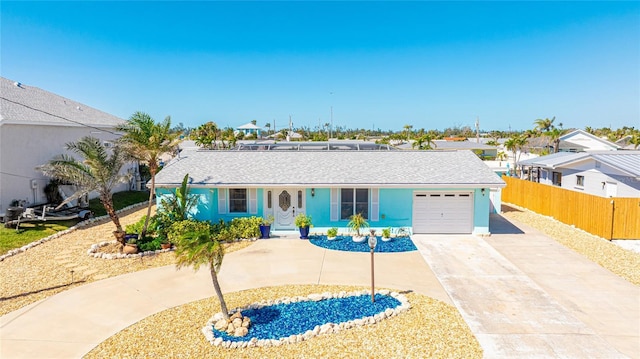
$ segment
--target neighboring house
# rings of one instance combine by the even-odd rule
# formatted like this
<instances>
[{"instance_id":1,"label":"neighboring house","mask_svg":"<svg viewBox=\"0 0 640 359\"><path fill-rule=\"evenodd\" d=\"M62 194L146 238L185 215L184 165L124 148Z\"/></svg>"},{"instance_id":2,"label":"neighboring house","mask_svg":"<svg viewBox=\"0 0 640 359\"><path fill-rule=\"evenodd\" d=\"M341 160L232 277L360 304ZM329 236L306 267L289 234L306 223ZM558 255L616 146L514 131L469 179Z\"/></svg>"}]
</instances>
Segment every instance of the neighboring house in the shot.
<instances>
[{"instance_id":1,"label":"neighboring house","mask_svg":"<svg viewBox=\"0 0 640 359\"><path fill-rule=\"evenodd\" d=\"M605 139L600 138L585 131L579 129L568 133L560 137L559 152L579 152L602 151L615 151L622 148L618 145Z\"/></svg>"},{"instance_id":2,"label":"neighboring house","mask_svg":"<svg viewBox=\"0 0 640 359\"><path fill-rule=\"evenodd\" d=\"M47 202L43 190L50 180L35 168L46 163L58 154L65 153L65 144L89 135L99 138L107 143L119 137L113 130L114 126L125 121L117 117L74 101L35 87L29 86L4 78L0 78L0 213L2 216L13 200L24 200L29 204L39 204Z\"/></svg>"},{"instance_id":3,"label":"neighboring house","mask_svg":"<svg viewBox=\"0 0 640 359\"><path fill-rule=\"evenodd\" d=\"M470 150L480 156L481 159L495 159L497 155L498 149L497 147L488 145L482 143L477 142L475 138L474 139L465 141L457 141L437 140L433 141L435 145L434 149L439 150Z\"/></svg>"},{"instance_id":4,"label":"neighboring house","mask_svg":"<svg viewBox=\"0 0 640 359\"><path fill-rule=\"evenodd\" d=\"M257 137L255 138L260 138L261 134L261 130L262 128L250 122L250 123L245 124L240 126L236 129L238 133L242 133L246 136L253 134Z\"/></svg>"},{"instance_id":5,"label":"neighboring house","mask_svg":"<svg viewBox=\"0 0 640 359\"><path fill-rule=\"evenodd\" d=\"M578 129L569 132L559 137L559 148L558 152L579 152L602 151L615 151L621 149L621 146L602 138L600 138L585 131ZM531 151L541 151L546 149L551 153L555 153L554 145L547 136L539 136L541 137L530 138L527 143L527 148Z\"/></svg>"},{"instance_id":6,"label":"neighboring house","mask_svg":"<svg viewBox=\"0 0 640 359\"><path fill-rule=\"evenodd\" d=\"M276 219L271 228L278 231L295 231L294 219L297 214L305 213L313 217L314 231L324 231L331 227L346 227L351 215L362 212L373 229L411 227L414 233L489 233L490 189L504 187L505 183L484 164L476 155L469 151L442 151L332 150L325 147L314 149L294 150L290 144L284 143L289 149L283 150L185 151L157 174L156 183L159 204L163 195L179 186L185 174L189 174L192 193L198 196L198 204L192 215L197 219L215 221L222 219L226 221L236 217L273 215Z\"/></svg>"},{"instance_id":7,"label":"neighboring house","mask_svg":"<svg viewBox=\"0 0 640 359\"><path fill-rule=\"evenodd\" d=\"M640 151L596 151L577 153L562 152L518 162L526 171L527 179L544 184L553 185L572 190L603 197L640 197Z\"/></svg>"}]
</instances>

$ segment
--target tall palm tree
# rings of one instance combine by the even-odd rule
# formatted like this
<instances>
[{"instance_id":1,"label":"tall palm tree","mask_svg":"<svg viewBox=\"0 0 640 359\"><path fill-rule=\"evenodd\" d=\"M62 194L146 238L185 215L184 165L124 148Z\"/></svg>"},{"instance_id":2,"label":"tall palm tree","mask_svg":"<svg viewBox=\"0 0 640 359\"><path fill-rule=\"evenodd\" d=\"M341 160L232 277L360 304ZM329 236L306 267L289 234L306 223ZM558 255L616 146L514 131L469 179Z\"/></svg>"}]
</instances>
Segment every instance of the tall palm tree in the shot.
<instances>
[{"instance_id":1,"label":"tall palm tree","mask_svg":"<svg viewBox=\"0 0 640 359\"><path fill-rule=\"evenodd\" d=\"M176 267L181 268L185 266L191 266L197 271L202 264L208 264L213 286L221 306L221 311L225 319L229 319L228 310L220 286L217 276L221 267L224 256L224 248L218 239L207 230L196 232L188 232L179 237L176 243L176 248L175 252L176 260Z\"/></svg>"},{"instance_id":2,"label":"tall palm tree","mask_svg":"<svg viewBox=\"0 0 640 359\"><path fill-rule=\"evenodd\" d=\"M411 128L412 130L413 126L408 124L407 124L402 127L405 129L406 133L406 139L408 143L410 139Z\"/></svg>"},{"instance_id":3,"label":"tall palm tree","mask_svg":"<svg viewBox=\"0 0 640 359\"><path fill-rule=\"evenodd\" d=\"M535 123L535 128L541 131L542 132L546 132L553 128L554 126L555 116L551 119L547 118L543 119L539 119L535 120L534 125Z\"/></svg>"},{"instance_id":4,"label":"tall palm tree","mask_svg":"<svg viewBox=\"0 0 640 359\"><path fill-rule=\"evenodd\" d=\"M560 138L562 135L563 131L560 129L556 127L554 127L545 133L545 134L549 139L549 141L553 143L554 149L554 153L555 153L559 152Z\"/></svg>"},{"instance_id":5,"label":"tall palm tree","mask_svg":"<svg viewBox=\"0 0 640 359\"><path fill-rule=\"evenodd\" d=\"M217 142L219 135L219 131L218 127L216 123L211 121L199 126L195 131L195 144L203 147L207 149L213 149L217 146Z\"/></svg>"},{"instance_id":6,"label":"tall palm tree","mask_svg":"<svg viewBox=\"0 0 640 359\"><path fill-rule=\"evenodd\" d=\"M171 132L171 122L168 115L163 122L157 123L147 114L143 112L135 112L125 124L118 126L117 130L124 133L120 141L125 150L133 157L143 162L147 163L151 177L151 185L148 203L147 215L143 229L139 236L140 239L146 235L155 189L155 177L158 171L160 156L166 153L174 153L177 149L180 142L180 132Z\"/></svg>"},{"instance_id":7,"label":"tall palm tree","mask_svg":"<svg viewBox=\"0 0 640 359\"><path fill-rule=\"evenodd\" d=\"M515 172L517 173L517 163L519 159L519 154L521 154L521 151L527 141L527 136L523 134L519 135L515 134L505 141L504 146L507 150L512 151L513 153L514 166L513 167Z\"/></svg>"},{"instance_id":8,"label":"tall palm tree","mask_svg":"<svg viewBox=\"0 0 640 359\"><path fill-rule=\"evenodd\" d=\"M116 228L113 234L120 243L124 244L124 233L113 204L112 191L118 184L128 182L130 177L119 173L127 160L125 154L117 144L110 152L99 139L87 135L76 142L66 143L66 149L84 157L82 162L68 155L60 155L50 161L46 164L38 167L45 175L76 185L78 188L76 192L63 202L60 206L94 191L98 192L100 200Z\"/></svg>"}]
</instances>

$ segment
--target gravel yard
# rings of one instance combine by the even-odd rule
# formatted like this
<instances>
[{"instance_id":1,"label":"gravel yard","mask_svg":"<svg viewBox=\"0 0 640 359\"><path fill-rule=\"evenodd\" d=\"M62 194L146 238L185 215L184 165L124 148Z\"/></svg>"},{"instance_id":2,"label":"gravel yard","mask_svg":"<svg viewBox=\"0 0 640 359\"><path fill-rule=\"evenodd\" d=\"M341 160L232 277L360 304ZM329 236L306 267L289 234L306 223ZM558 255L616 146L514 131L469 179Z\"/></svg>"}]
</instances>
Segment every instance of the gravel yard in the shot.
<instances>
[{"instance_id":1,"label":"gravel yard","mask_svg":"<svg viewBox=\"0 0 640 359\"><path fill-rule=\"evenodd\" d=\"M426 296L408 292L407 296L412 306L408 312L372 326L361 327L334 334L321 336L301 343L272 348L225 349L213 346L206 341L200 330L214 312L219 311L219 304L214 297L170 309L144 319L105 341L88 354L87 358L118 357L136 358L141 357L235 357L343 357L347 356L368 357L482 357L482 351L477 341L455 308ZM105 220L50 241L0 262L0 314L7 313L70 288L101 279L126 273L174 263L173 252L133 259L106 260L89 257L86 252L92 244L112 239L113 223ZM640 285L640 254L621 248L610 242L554 220L511 205L503 205L504 217L535 228L634 284ZM297 285L293 286L269 287L224 294L230 309L263 300L315 293L360 289L355 287ZM142 208L120 215L123 226L136 222L146 211ZM241 242L228 250L242 249L252 242ZM75 279L71 284L71 269Z\"/></svg>"},{"instance_id":2,"label":"gravel yard","mask_svg":"<svg viewBox=\"0 0 640 359\"><path fill-rule=\"evenodd\" d=\"M550 217L543 216L511 204L502 204L503 216L507 219L512 219L532 227L547 235L565 246L581 254L590 260L636 285L640 285L640 253L625 249L611 242L560 222Z\"/></svg>"},{"instance_id":3,"label":"gravel yard","mask_svg":"<svg viewBox=\"0 0 640 359\"><path fill-rule=\"evenodd\" d=\"M164 311L144 319L106 340L89 353L85 358L148 358L339 358L351 357L366 358L423 358L427 357L450 358L482 358L482 350L469 328L455 308L437 300L413 293L406 293L412 307L408 312L382 321L374 325L349 329L336 334L322 335L300 343L264 348L226 349L214 346L206 341L200 329L214 313L219 311L219 302L214 298L198 301ZM269 287L225 294L228 308L235 308L263 300L326 292L352 291L365 288L342 286L299 285L291 286Z\"/></svg>"},{"instance_id":4,"label":"gravel yard","mask_svg":"<svg viewBox=\"0 0 640 359\"><path fill-rule=\"evenodd\" d=\"M107 219L92 225L82 227L70 233L39 245L24 252L5 259L0 265L0 316L68 289L97 280L154 267L174 264L174 252L131 259L110 260L94 258L87 255L88 249L95 243L114 240L112 233L115 227L111 221ZM139 218L146 214L146 206L120 214L120 219L122 226L137 222ZM228 249L230 251L246 247L252 242L238 242Z\"/></svg>"}]
</instances>

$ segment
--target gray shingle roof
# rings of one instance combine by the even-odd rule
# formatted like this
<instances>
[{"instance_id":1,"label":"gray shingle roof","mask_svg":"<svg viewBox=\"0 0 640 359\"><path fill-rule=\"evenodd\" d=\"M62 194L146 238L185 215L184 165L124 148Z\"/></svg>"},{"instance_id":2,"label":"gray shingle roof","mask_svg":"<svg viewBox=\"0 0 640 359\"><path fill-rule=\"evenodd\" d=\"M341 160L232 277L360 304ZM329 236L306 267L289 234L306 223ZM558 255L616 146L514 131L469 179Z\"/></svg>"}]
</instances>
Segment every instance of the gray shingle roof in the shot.
<instances>
[{"instance_id":1,"label":"gray shingle roof","mask_svg":"<svg viewBox=\"0 0 640 359\"><path fill-rule=\"evenodd\" d=\"M103 128L108 127L113 127L125 120L83 104L35 87L24 85L16 86L14 81L0 77L0 123L7 124L32 124L78 126L84 125Z\"/></svg>"},{"instance_id":2,"label":"gray shingle roof","mask_svg":"<svg viewBox=\"0 0 640 359\"><path fill-rule=\"evenodd\" d=\"M179 158L175 158L157 175L156 184L161 187L172 187L178 185L187 172L193 180L192 186L216 186L225 187L242 185L247 187L310 186L323 187L342 186L417 187L459 188L502 187L506 184L471 151L343 151L339 152L259 151L183 151Z\"/></svg>"}]
</instances>

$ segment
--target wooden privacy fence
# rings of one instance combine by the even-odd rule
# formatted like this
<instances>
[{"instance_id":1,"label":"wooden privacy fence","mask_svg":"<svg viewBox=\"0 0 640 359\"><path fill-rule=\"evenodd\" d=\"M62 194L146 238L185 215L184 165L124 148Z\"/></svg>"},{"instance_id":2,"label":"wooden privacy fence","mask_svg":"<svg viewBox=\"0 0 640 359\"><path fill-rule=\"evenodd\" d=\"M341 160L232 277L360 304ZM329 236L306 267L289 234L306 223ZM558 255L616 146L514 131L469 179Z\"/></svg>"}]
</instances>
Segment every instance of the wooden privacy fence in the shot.
<instances>
[{"instance_id":1,"label":"wooden privacy fence","mask_svg":"<svg viewBox=\"0 0 640 359\"><path fill-rule=\"evenodd\" d=\"M507 185L502 191L502 201L520 206L540 214L552 217L566 224L572 225L595 235L608 239L640 239L640 198L605 198L529 181L510 177L502 177Z\"/></svg>"}]
</instances>

